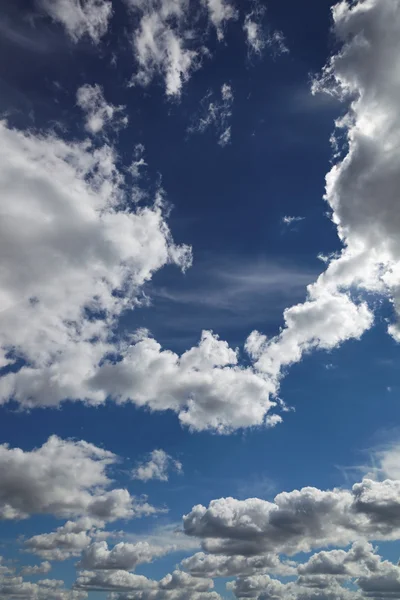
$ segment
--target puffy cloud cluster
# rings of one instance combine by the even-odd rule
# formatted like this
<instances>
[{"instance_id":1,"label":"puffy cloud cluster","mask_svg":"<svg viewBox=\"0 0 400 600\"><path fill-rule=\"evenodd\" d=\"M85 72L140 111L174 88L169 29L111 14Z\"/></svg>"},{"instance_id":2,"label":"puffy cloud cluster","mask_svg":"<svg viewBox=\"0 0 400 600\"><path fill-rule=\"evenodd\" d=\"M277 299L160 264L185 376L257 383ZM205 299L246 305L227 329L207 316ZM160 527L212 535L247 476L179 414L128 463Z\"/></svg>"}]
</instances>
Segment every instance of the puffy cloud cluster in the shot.
<instances>
[{"instance_id":1,"label":"puffy cloud cluster","mask_svg":"<svg viewBox=\"0 0 400 600\"><path fill-rule=\"evenodd\" d=\"M112 571L82 571L76 580L75 589L88 591L93 590L116 592L110 596L116 600L183 600L189 597L194 600L220 600L220 596L212 591L214 581L205 578L195 577L178 570L158 581L152 580L140 575L133 574L123 570L116 570Z\"/></svg>"},{"instance_id":2,"label":"puffy cloud cluster","mask_svg":"<svg viewBox=\"0 0 400 600\"><path fill-rule=\"evenodd\" d=\"M83 441L64 440L52 435L42 447L29 451L25 451L5 445L0 445L0 478L2 482L0 493L0 518L5 519L22 519L34 514L51 514L58 517L78 517L85 516L97 522L108 522L156 512L156 509L145 502L136 502L126 489L109 489L112 483L106 470L117 461L117 457L112 453ZM60 534L75 533L72 527L64 528Z\"/></svg>"},{"instance_id":3,"label":"puffy cloud cluster","mask_svg":"<svg viewBox=\"0 0 400 600\"><path fill-rule=\"evenodd\" d=\"M77 104L84 112L86 116L85 125L85 129L92 134L97 134L107 126L111 127L115 130L128 125L128 118L124 113L126 107L122 106L116 106L107 103L104 97L103 89L98 85L92 85L86 84L77 89Z\"/></svg>"},{"instance_id":4,"label":"puffy cloud cluster","mask_svg":"<svg viewBox=\"0 0 400 600\"><path fill-rule=\"evenodd\" d=\"M222 498L211 502L208 508L201 505L195 506L190 513L183 518L184 529L187 534L202 537L204 549L212 554L252 556L270 552L292 555L302 552L309 552L314 548L332 545L344 546L362 537L373 540L391 540L400 538L400 481L396 480L374 481L366 478L349 489L337 489L325 491L310 487L278 494L272 502L254 498L239 500L232 498Z\"/></svg>"},{"instance_id":5,"label":"puffy cloud cluster","mask_svg":"<svg viewBox=\"0 0 400 600\"><path fill-rule=\"evenodd\" d=\"M83 550L91 544L92 540L92 536L96 530L91 519L84 518L76 521L68 521L54 531L49 533L42 533L34 536L24 541L24 548L29 552L47 560L56 561L62 561L74 557L80 556Z\"/></svg>"},{"instance_id":6,"label":"puffy cloud cluster","mask_svg":"<svg viewBox=\"0 0 400 600\"><path fill-rule=\"evenodd\" d=\"M151 545L147 542L139 542L134 544L123 542L118 543L110 550L106 541L102 541L93 543L83 551L81 559L78 565L80 569L93 570L125 570L130 571L135 569L138 564L149 563L155 558L162 556L168 552L171 548Z\"/></svg>"},{"instance_id":7,"label":"puffy cloud cluster","mask_svg":"<svg viewBox=\"0 0 400 600\"><path fill-rule=\"evenodd\" d=\"M274 503L255 498L240 501L229 497L212 501L208 508L196 505L183 520L185 533L202 538L204 551L181 561L181 567L192 575L206 577L237 577L226 586L238 598L251 598L259 600L360 600L368 598L400 598L400 567L382 558L368 540L400 540L399 480L374 481L365 479L348 490L344 489L325 491L314 488L306 488L276 495ZM317 551L304 563L283 559L285 555L295 558L300 553L335 546L340 548ZM298 577L286 583L270 575Z\"/></svg>"},{"instance_id":8,"label":"puffy cloud cluster","mask_svg":"<svg viewBox=\"0 0 400 600\"><path fill-rule=\"evenodd\" d=\"M69 590L65 589L63 580L56 580L46 579L40 580L35 583L23 580L23 577L10 574L0 574L0 598L6 600L13 598L17 598L21 600L85 600L87 597L87 592L78 590Z\"/></svg>"},{"instance_id":9,"label":"puffy cloud cluster","mask_svg":"<svg viewBox=\"0 0 400 600\"><path fill-rule=\"evenodd\" d=\"M188 128L189 133L202 133L210 127L215 128L218 138L218 144L223 147L227 145L231 139L231 127L229 123L232 115L232 108L234 97L231 86L225 83L221 88L221 99L216 101L212 100L212 93L210 92L202 99L201 103L203 107L203 111L201 115L197 117L195 123Z\"/></svg>"},{"instance_id":10,"label":"puffy cloud cluster","mask_svg":"<svg viewBox=\"0 0 400 600\"><path fill-rule=\"evenodd\" d=\"M297 580L284 584L279 580L271 578L268 574L259 574L248 577L239 577L236 581L228 583L227 586L237 598L252 598L260 600L274 599L303 600L321 599L328 600L362 600L368 598L400 598L400 567L382 559L371 545L365 542L357 542L348 551L340 550L326 551L313 555L307 563L298 566L298 576Z\"/></svg>"},{"instance_id":11,"label":"puffy cloud cluster","mask_svg":"<svg viewBox=\"0 0 400 600\"><path fill-rule=\"evenodd\" d=\"M168 481L170 469L174 470L179 473L182 473L182 465L180 461L174 459L163 450L161 449L156 449L151 452L149 460L147 462L139 463L137 467L132 472L132 478L144 481L153 480Z\"/></svg>"},{"instance_id":12,"label":"puffy cloud cluster","mask_svg":"<svg viewBox=\"0 0 400 600\"><path fill-rule=\"evenodd\" d=\"M77 41L84 36L89 36L94 43L98 43L107 31L112 14L112 4L111 0L36 0L37 7L55 21L61 24L73 41Z\"/></svg>"}]
</instances>

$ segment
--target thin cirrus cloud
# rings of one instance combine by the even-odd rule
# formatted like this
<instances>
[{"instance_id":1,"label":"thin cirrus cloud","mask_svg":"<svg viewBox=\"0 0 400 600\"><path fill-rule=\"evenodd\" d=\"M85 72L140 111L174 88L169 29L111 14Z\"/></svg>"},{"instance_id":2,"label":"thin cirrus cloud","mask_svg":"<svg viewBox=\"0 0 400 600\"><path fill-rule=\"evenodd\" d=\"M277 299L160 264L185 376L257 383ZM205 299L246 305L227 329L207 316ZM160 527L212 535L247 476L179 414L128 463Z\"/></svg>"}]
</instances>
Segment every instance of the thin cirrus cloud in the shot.
<instances>
[{"instance_id":1,"label":"thin cirrus cloud","mask_svg":"<svg viewBox=\"0 0 400 600\"><path fill-rule=\"evenodd\" d=\"M232 107L234 100L234 96L232 88L229 84L225 83L221 87L220 94L220 98L214 101L212 92L208 92L205 97L201 100L202 110L188 129L188 133L204 133L209 127L215 130L218 144L223 147L230 143L231 139L231 129L230 120L232 116Z\"/></svg>"},{"instance_id":2,"label":"thin cirrus cloud","mask_svg":"<svg viewBox=\"0 0 400 600\"><path fill-rule=\"evenodd\" d=\"M249 54L250 56L255 55L261 56L266 48L269 48L273 55L276 56L289 53L285 38L282 32L278 30L271 31L264 23L264 19L267 12L266 6L258 4L256 4L252 11L246 14L243 25L243 29L245 33Z\"/></svg>"}]
</instances>

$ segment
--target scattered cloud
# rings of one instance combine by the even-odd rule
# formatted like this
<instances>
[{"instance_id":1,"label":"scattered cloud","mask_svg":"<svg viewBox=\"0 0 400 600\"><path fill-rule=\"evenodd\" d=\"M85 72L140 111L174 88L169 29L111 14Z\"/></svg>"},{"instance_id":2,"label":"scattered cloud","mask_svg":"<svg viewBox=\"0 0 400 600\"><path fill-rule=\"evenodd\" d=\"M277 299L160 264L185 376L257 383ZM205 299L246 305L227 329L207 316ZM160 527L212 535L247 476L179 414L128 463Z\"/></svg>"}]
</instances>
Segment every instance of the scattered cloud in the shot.
<instances>
[{"instance_id":1,"label":"scattered cloud","mask_svg":"<svg viewBox=\"0 0 400 600\"><path fill-rule=\"evenodd\" d=\"M210 127L214 128L217 134L218 140L218 144L223 147L230 143L231 139L231 130L230 121L232 114L232 107L234 99L233 92L231 86L225 83L221 88L221 99L216 101L211 101L213 94L210 92L201 100L202 112L200 116L196 118L194 123L188 129L188 133L203 133Z\"/></svg>"},{"instance_id":2,"label":"scattered cloud","mask_svg":"<svg viewBox=\"0 0 400 600\"><path fill-rule=\"evenodd\" d=\"M234 6L227 0L203 0L203 3L207 8L210 20L216 29L218 40L222 40L224 37L224 26L227 21L237 19L238 13Z\"/></svg>"},{"instance_id":3,"label":"scattered cloud","mask_svg":"<svg viewBox=\"0 0 400 600\"><path fill-rule=\"evenodd\" d=\"M86 84L77 89L77 104L85 114L85 129L93 135L97 134L106 127L110 127L114 130L124 127L128 124L128 118L124 113L126 107L122 106L115 106L106 102L102 87L98 85L92 85Z\"/></svg>"},{"instance_id":4,"label":"scattered cloud","mask_svg":"<svg viewBox=\"0 0 400 600\"><path fill-rule=\"evenodd\" d=\"M284 216L282 219L282 223L289 226L293 224L298 223L304 220L305 218L306 217L298 216Z\"/></svg>"},{"instance_id":5,"label":"scattered cloud","mask_svg":"<svg viewBox=\"0 0 400 600\"><path fill-rule=\"evenodd\" d=\"M75 42L86 36L90 37L93 42L97 44L107 31L112 14L112 2L109 0L36 0L37 7L45 14L55 21L61 24L65 29L70 38Z\"/></svg>"},{"instance_id":6,"label":"scattered cloud","mask_svg":"<svg viewBox=\"0 0 400 600\"><path fill-rule=\"evenodd\" d=\"M174 459L163 450L157 449L151 452L149 460L147 462L139 463L137 467L132 472L132 478L140 480L145 482L151 480L168 481L169 477L169 470L173 470L179 473L182 473L182 465L180 461Z\"/></svg>"},{"instance_id":7,"label":"scattered cloud","mask_svg":"<svg viewBox=\"0 0 400 600\"><path fill-rule=\"evenodd\" d=\"M271 31L263 22L267 11L266 6L254 2L254 7L252 11L246 14L244 21L243 28L246 38L249 54L261 56L267 46L275 56L281 55L289 52L283 32L277 30Z\"/></svg>"}]
</instances>

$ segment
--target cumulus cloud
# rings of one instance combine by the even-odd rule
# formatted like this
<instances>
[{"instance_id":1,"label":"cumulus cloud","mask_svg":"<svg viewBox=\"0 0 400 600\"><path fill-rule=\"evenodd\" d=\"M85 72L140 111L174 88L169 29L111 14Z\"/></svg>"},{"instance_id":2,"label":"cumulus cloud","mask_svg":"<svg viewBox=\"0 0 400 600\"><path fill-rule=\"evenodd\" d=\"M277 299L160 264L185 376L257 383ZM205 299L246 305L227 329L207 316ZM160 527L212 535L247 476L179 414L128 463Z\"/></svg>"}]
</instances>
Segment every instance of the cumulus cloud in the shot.
<instances>
[{"instance_id":1,"label":"cumulus cloud","mask_svg":"<svg viewBox=\"0 0 400 600\"><path fill-rule=\"evenodd\" d=\"M64 561L72 557L80 556L83 550L91 544L92 536L95 532L95 528L90 519L83 519L76 522L68 521L53 532L38 534L24 541L24 547L27 551L48 560Z\"/></svg>"},{"instance_id":2,"label":"cumulus cloud","mask_svg":"<svg viewBox=\"0 0 400 600\"><path fill-rule=\"evenodd\" d=\"M101 522L132 517L136 515L155 513L156 509L145 502L136 503L127 490L117 488L109 490L112 482L107 473L107 469L117 461L117 457L112 453L84 441L63 440L52 435L42 447L29 451L24 451L19 448L11 448L5 444L0 446L0 478L2 482L0 493L0 517L4 519L22 519L34 514L50 514L60 517L75 517L86 516Z\"/></svg>"},{"instance_id":3,"label":"cumulus cloud","mask_svg":"<svg viewBox=\"0 0 400 600\"><path fill-rule=\"evenodd\" d=\"M309 288L306 302L287 309L284 314L285 326L279 335L269 340L254 332L248 340L247 347L255 362L255 367L278 386L284 367L300 360L305 353L315 348L330 349L349 339L358 339L374 322L372 310L365 301L366 292L378 293L391 299L397 313L400 268L397 199L399 164L398 141L400 137L400 125L396 102L398 87L399 55L396 51L400 19L399 1L384 4L378 0L364 2L340 2L333 8L334 30L342 45L341 50L330 59L320 79L314 83L314 92L321 91L332 94L349 103L348 113L335 123L345 137L344 158L333 166L326 179L326 199L332 212L332 217L343 245L341 255L328 258L326 271ZM400 339L397 323L392 323L387 330L396 339Z\"/></svg>"},{"instance_id":4,"label":"cumulus cloud","mask_svg":"<svg viewBox=\"0 0 400 600\"><path fill-rule=\"evenodd\" d=\"M3 155L0 164L1 216L0 249L2 253L0 312L1 365L7 367L22 359L22 368L3 371L0 381L0 398L3 403L13 399L25 407L56 406L65 399L80 400L96 405L110 398L120 403L130 401L153 410L173 410L178 413L181 423L193 429L215 429L222 432L254 425L275 425L281 417L269 415L275 404L269 397L274 387L251 369L238 366L238 352L209 332L204 332L199 344L180 355L165 350L143 330L131 338L117 340L113 335L122 312L140 305L142 287L158 269L171 262L185 269L190 265L191 256L189 247L175 245L165 220L163 194L159 191L153 204L143 207L131 202L122 175L116 166L117 155L111 146L93 147L90 142L66 142L52 134L42 135L17 131L2 123L0 127Z\"/></svg>"},{"instance_id":5,"label":"cumulus cloud","mask_svg":"<svg viewBox=\"0 0 400 600\"><path fill-rule=\"evenodd\" d=\"M108 548L108 544L104 541L94 543L85 549L82 554L81 560L78 564L78 568L89 570L125 570L130 571L135 569L138 564L149 563L155 558L162 556L168 552L169 548L151 545L147 542L140 542L133 544L125 542L121 542L117 544L111 549Z\"/></svg>"},{"instance_id":6,"label":"cumulus cloud","mask_svg":"<svg viewBox=\"0 0 400 600\"><path fill-rule=\"evenodd\" d=\"M400 520L399 481L387 480L380 482L364 479L349 490L339 489L324 491L310 487L278 494L273 502L252 498L245 500L237 500L233 498L224 498L213 500L207 508L201 505L195 506L190 513L183 518L184 529L187 534L197 536L203 539L203 548L211 554L239 555L246 556L258 555L269 552L292 555L302 552L308 552L319 547L336 545L344 546L362 537L371 540L385 540L398 539L400 535Z\"/></svg>"},{"instance_id":7,"label":"cumulus cloud","mask_svg":"<svg viewBox=\"0 0 400 600\"><path fill-rule=\"evenodd\" d=\"M140 463L132 472L132 478L144 481L154 480L164 481L168 481L170 469L177 471L178 473L182 473L182 465L180 461L174 459L163 450L157 449L151 452L149 460L146 462Z\"/></svg>"},{"instance_id":8,"label":"cumulus cloud","mask_svg":"<svg viewBox=\"0 0 400 600\"><path fill-rule=\"evenodd\" d=\"M231 141L231 130L230 121L232 114L232 107L234 99L232 88L229 84L224 83L221 88L220 92L221 96L221 100L211 100L214 95L210 92L201 100L202 110L200 116L196 118L194 122L188 129L188 133L202 133L212 126L215 130L218 138L218 145L225 146Z\"/></svg>"},{"instance_id":9,"label":"cumulus cloud","mask_svg":"<svg viewBox=\"0 0 400 600\"><path fill-rule=\"evenodd\" d=\"M61 24L73 41L77 41L84 36L89 36L94 43L98 43L107 31L112 14L112 2L109 0L36 0L37 7L55 21Z\"/></svg>"},{"instance_id":10,"label":"cumulus cloud","mask_svg":"<svg viewBox=\"0 0 400 600\"><path fill-rule=\"evenodd\" d=\"M85 129L92 134L97 134L105 128L110 127L115 130L128 125L128 117L124 114L125 106L117 106L107 103L104 97L104 93L102 87L98 85L92 85L86 84L77 89L77 104L85 114Z\"/></svg>"},{"instance_id":11,"label":"cumulus cloud","mask_svg":"<svg viewBox=\"0 0 400 600\"><path fill-rule=\"evenodd\" d=\"M240 577L235 581L227 584L227 588L231 590L237 598L252 598L262 600L272 599L299 600L364 600L368 598L400 598L400 592L399 582L400 572L399 567L381 558L373 547L365 542L356 542L349 551L337 550L322 552L312 556L307 563L299 565L298 570L299 575L297 579L288 583L284 583L265 574L260 574L247 577Z\"/></svg>"}]
</instances>

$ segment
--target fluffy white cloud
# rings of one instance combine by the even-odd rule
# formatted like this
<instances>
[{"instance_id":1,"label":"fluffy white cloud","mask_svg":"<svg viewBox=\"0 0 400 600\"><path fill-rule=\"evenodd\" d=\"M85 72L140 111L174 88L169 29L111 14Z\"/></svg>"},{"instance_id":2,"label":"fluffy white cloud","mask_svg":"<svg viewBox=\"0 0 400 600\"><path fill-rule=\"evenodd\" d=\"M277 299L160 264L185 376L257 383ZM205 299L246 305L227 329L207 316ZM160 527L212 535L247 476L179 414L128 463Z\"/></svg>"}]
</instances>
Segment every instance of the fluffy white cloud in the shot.
<instances>
[{"instance_id":1,"label":"fluffy white cloud","mask_svg":"<svg viewBox=\"0 0 400 600\"><path fill-rule=\"evenodd\" d=\"M112 127L114 130L126 126L128 122L128 117L124 114L125 106L117 106L107 103L105 99L102 87L98 85L92 85L86 84L77 89L77 104L84 112L86 116L85 124L85 128L89 133L94 134L98 133L108 126Z\"/></svg>"},{"instance_id":2,"label":"fluffy white cloud","mask_svg":"<svg viewBox=\"0 0 400 600\"><path fill-rule=\"evenodd\" d=\"M146 462L140 463L132 472L132 478L144 481L153 480L153 479L161 481L168 481L170 469L177 471L178 473L182 473L182 465L180 461L175 460L162 449L156 449L151 452L149 460Z\"/></svg>"},{"instance_id":3,"label":"fluffy white cloud","mask_svg":"<svg viewBox=\"0 0 400 600\"><path fill-rule=\"evenodd\" d=\"M233 91L230 85L224 83L221 88L221 99L216 101L212 100L212 92L208 93L201 101L202 109L200 116L196 117L195 121L188 129L188 133L202 133L210 127L215 128L218 139L218 145L225 146L230 142L231 136L231 132L230 119L232 115L232 106L234 99Z\"/></svg>"},{"instance_id":4,"label":"fluffy white cloud","mask_svg":"<svg viewBox=\"0 0 400 600\"><path fill-rule=\"evenodd\" d=\"M24 541L24 548L29 552L37 555L48 560L52 560L62 561L74 557L80 556L83 550L91 544L92 536L95 532L94 527L90 519L81 519L76 522L68 521L53 532L38 534Z\"/></svg>"},{"instance_id":5,"label":"fluffy white cloud","mask_svg":"<svg viewBox=\"0 0 400 600\"><path fill-rule=\"evenodd\" d=\"M151 545L147 542L139 542L135 544L120 542L110 549L105 541L101 541L92 544L83 551L80 563L78 565L79 568L89 570L125 570L130 571L135 569L138 564L147 563L152 562L154 558L162 556L168 552L169 548Z\"/></svg>"},{"instance_id":6,"label":"fluffy white cloud","mask_svg":"<svg viewBox=\"0 0 400 600\"><path fill-rule=\"evenodd\" d=\"M112 337L122 311L140 305L141 287L165 264L174 263L186 269L190 264L191 256L189 247L174 245L164 217L161 191L152 206L141 208L130 202L122 176L115 166L116 156L112 147L105 145L95 148L88 142L68 143L53 135L37 135L11 129L3 122L0 126L1 153L0 170L1 203L0 248L2 255L0 306L1 365L8 366L22 358L23 366L0 377L0 400L5 402L12 398L26 407L55 406L65 399L86 401L92 404L104 403L108 397L120 402L130 401L153 410L175 410L182 423L194 429L214 429L223 432L242 427L266 424L273 427L281 418L268 414L275 404L269 398L275 387L252 370L238 366L238 353L210 332L204 332L200 344L179 356L162 347L144 331L128 340L116 340Z\"/></svg>"},{"instance_id":7,"label":"fluffy white cloud","mask_svg":"<svg viewBox=\"0 0 400 600\"><path fill-rule=\"evenodd\" d=\"M109 22L112 15L112 2L109 0L36 0L36 4L42 11L64 27L69 36L76 42L85 35L89 36L97 44L107 31Z\"/></svg>"},{"instance_id":8,"label":"fluffy white cloud","mask_svg":"<svg viewBox=\"0 0 400 600\"><path fill-rule=\"evenodd\" d=\"M19 373L7 375L0 380L1 395L4 401L14 394L16 400L29 405L58 403L61 398L84 398L84 390L80 389L80 380L94 368L105 354L117 350L108 340L111 327L122 311L138 302L140 286L151 278L153 272L169 262L189 265L189 248L175 246L163 218L161 196L152 207L133 209L124 190L122 178L115 166L116 157L112 148L106 145L95 149L88 143L67 143L53 135L40 136L9 129L3 122L0 127L2 153L0 171L1 207L1 250L3 258L0 276L0 332L2 365L11 364L18 355L28 363Z\"/></svg>"},{"instance_id":9,"label":"fluffy white cloud","mask_svg":"<svg viewBox=\"0 0 400 600\"><path fill-rule=\"evenodd\" d=\"M211 502L208 508L201 505L195 506L190 513L183 518L185 533L203 538L203 548L212 554L238 555L251 556L270 552L292 555L301 552L308 552L315 548L332 545L344 546L361 538L373 540L391 540L400 538L400 481L387 480L380 482L365 479L354 485L351 490L339 489L324 491L310 487L278 494L273 502L252 498L245 500L237 500L233 498L222 498Z\"/></svg>"},{"instance_id":10,"label":"fluffy white cloud","mask_svg":"<svg viewBox=\"0 0 400 600\"><path fill-rule=\"evenodd\" d=\"M391 298L398 313L400 282L400 247L398 241L399 220L397 207L400 165L399 141L400 129L397 106L399 59L400 1L385 3L378 0L340 2L333 8L334 30L342 45L340 51L330 59L320 79L314 83L314 91L323 91L337 96L350 104L347 114L336 123L345 139L344 157L333 166L326 179L326 197L343 246L341 254L327 259L327 268L314 284L308 286L306 302L287 309L284 314L284 326L280 334L269 340L254 331L246 342L247 350L255 361L254 365L277 389L285 367L300 360L304 354L314 349L331 349L350 339L358 339L372 326L374 319L372 310L365 301L366 292L378 293ZM400 340L398 324L389 325L389 332L396 340Z\"/></svg>"},{"instance_id":11,"label":"fluffy white cloud","mask_svg":"<svg viewBox=\"0 0 400 600\"><path fill-rule=\"evenodd\" d=\"M121 403L131 398L140 406L148 406L154 410L172 409L178 413L181 423L195 430L213 429L225 433L238 428L256 425L275 426L281 417L267 414L276 404L269 399L271 384L258 376L252 369L238 366L237 352L231 349L226 342L221 341L210 332L203 332L200 344L184 353L181 357L167 350L162 350L160 345L153 339L147 337L126 349L123 359L116 364L104 363L89 382L93 396L100 390L114 397Z\"/></svg>"},{"instance_id":12,"label":"fluffy white cloud","mask_svg":"<svg viewBox=\"0 0 400 600\"><path fill-rule=\"evenodd\" d=\"M136 503L126 489L108 489L113 481L107 476L107 468L116 462L117 458L114 454L83 441L63 440L53 435L42 447L29 451L25 451L5 445L0 445L0 478L2 482L0 493L0 517L4 519L21 519L33 514L50 514L60 517L78 517L83 515L100 522L133 517L137 515L154 513L156 509L144 502Z\"/></svg>"}]
</instances>

